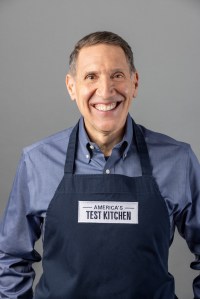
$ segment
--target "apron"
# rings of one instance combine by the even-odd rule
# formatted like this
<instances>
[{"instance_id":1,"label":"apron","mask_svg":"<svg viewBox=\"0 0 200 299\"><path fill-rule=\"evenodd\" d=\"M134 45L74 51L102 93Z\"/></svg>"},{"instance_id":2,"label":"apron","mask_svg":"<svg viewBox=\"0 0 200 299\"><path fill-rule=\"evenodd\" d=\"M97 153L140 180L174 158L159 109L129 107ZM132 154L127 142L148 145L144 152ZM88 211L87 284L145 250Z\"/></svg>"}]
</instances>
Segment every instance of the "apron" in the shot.
<instances>
[{"instance_id":1,"label":"apron","mask_svg":"<svg viewBox=\"0 0 200 299\"><path fill-rule=\"evenodd\" d=\"M174 279L168 272L168 254L170 243L170 227L168 211L164 200L153 177L147 147L142 133L139 127L133 122L133 140L136 144L142 171L142 176L136 177L131 177L115 174L100 174L95 175L85 174L74 174L74 169L78 138L78 123L74 128L70 136L66 159L64 175L48 208L45 228L43 262L43 274L36 288L34 299L172 299L177 298L174 293Z\"/></svg>"}]
</instances>

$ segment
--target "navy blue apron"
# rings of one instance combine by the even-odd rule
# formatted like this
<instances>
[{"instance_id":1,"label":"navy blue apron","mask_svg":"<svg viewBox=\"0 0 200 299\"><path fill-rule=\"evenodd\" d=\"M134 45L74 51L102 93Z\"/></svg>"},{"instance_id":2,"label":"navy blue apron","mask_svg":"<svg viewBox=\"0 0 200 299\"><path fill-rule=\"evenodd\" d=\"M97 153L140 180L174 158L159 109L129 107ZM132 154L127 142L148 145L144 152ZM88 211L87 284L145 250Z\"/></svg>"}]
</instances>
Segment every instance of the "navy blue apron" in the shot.
<instances>
[{"instance_id":1,"label":"navy blue apron","mask_svg":"<svg viewBox=\"0 0 200 299\"><path fill-rule=\"evenodd\" d=\"M43 274L36 289L34 299L172 299L176 298L174 291L174 279L168 272L168 254L170 243L170 227L168 211L164 200L153 177L147 147L142 133L139 127L133 122L134 133L133 139L136 143L142 170L142 176L136 177L130 177L115 174L77 175L74 172L78 134L78 123L71 134L67 151L64 175L48 208L45 228L43 262Z\"/></svg>"}]
</instances>

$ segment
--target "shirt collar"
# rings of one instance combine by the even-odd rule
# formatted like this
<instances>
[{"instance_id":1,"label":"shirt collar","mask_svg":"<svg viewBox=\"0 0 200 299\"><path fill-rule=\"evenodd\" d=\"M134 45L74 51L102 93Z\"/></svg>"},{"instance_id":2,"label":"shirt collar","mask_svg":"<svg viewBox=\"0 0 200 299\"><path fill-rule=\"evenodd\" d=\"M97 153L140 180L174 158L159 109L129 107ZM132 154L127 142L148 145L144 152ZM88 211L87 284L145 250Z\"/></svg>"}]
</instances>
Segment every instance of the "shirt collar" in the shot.
<instances>
[{"instance_id":1,"label":"shirt collar","mask_svg":"<svg viewBox=\"0 0 200 299\"><path fill-rule=\"evenodd\" d=\"M133 132L132 119L130 115L129 113L127 117L125 133L121 142L114 146L116 147L113 147L120 150L120 154L124 157L122 158L125 159L129 150L130 146L132 142L133 136ZM82 116L79 121L79 142L83 145L86 152L85 153L86 157L87 156L89 151L90 157L92 154L92 149L97 148L98 148L96 144L90 141L84 126L84 121Z\"/></svg>"},{"instance_id":2,"label":"shirt collar","mask_svg":"<svg viewBox=\"0 0 200 299\"><path fill-rule=\"evenodd\" d=\"M125 132L122 141L115 146L115 148L119 148L121 153L122 156L123 154L123 159L125 159L127 155L131 144L133 139L133 130L132 119L129 113L127 117Z\"/></svg>"}]
</instances>

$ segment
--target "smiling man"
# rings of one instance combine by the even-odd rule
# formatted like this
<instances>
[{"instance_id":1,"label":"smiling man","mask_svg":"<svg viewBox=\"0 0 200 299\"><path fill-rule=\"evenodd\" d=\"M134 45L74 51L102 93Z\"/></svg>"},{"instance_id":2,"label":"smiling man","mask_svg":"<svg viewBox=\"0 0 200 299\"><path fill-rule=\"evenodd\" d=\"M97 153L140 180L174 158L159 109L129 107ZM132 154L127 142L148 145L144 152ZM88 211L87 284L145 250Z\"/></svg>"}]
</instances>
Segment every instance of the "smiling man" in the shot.
<instances>
[{"instance_id":1,"label":"smiling man","mask_svg":"<svg viewBox=\"0 0 200 299\"><path fill-rule=\"evenodd\" d=\"M76 73L68 74L66 80L67 87L72 99L75 100L80 111L84 118L84 123L89 136L100 148L104 154L109 155L111 154L113 146L120 142L124 133L125 124L130 106L133 98L137 96L138 80L138 76L137 71L133 71L132 67L129 63L122 48L120 46L103 44L96 44L98 45L88 46L84 47L80 52L76 64Z\"/></svg>"},{"instance_id":2,"label":"smiling man","mask_svg":"<svg viewBox=\"0 0 200 299\"><path fill-rule=\"evenodd\" d=\"M175 140L167 136L153 132L135 123L129 114L129 108L138 91L138 73L135 69L132 50L126 41L112 32L96 32L86 36L77 43L70 57L70 68L66 78L66 85L72 100L75 101L82 115L75 127L63 131L45 139L24 149L10 197L0 228L0 298L53 299L176 299L173 275L168 273L168 260L169 248L173 240L175 225L186 240L190 250L195 254L196 259L191 265L192 269L200 270L200 166L189 145ZM40 261L41 257L34 249L35 243L42 233L43 237L43 273L33 295L32 286L34 275L31 263ZM194 299L200 299L200 276L194 280Z\"/></svg>"}]
</instances>

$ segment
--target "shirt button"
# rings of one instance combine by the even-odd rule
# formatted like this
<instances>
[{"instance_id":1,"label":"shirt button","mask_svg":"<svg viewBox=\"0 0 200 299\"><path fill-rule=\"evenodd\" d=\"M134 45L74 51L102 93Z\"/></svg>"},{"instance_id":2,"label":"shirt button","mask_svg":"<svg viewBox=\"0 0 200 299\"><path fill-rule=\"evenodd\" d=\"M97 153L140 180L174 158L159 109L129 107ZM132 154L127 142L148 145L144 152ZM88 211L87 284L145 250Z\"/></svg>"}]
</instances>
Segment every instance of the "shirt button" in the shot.
<instances>
[{"instance_id":1,"label":"shirt button","mask_svg":"<svg viewBox=\"0 0 200 299\"><path fill-rule=\"evenodd\" d=\"M106 169L106 174L110 174L110 170L108 169Z\"/></svg>"},{"instance_id":2,"label":"shirt button","mask_svg":"<svg viewBox=\"0 0 200 299\"><path fill-rule=\"evenodd\" d=\"M89 155L87 153L86 158L89 159Z\"/></svg>"},{"instance_id":3,"label":"shirt button","mask_svg":"<svg viewBox=\"0 0 200 299\"><path fill-rule=\"evenodd\" d=\"M94 147L93 145L92 145L90 145L90 149L92 149L93 151Z\"/></svg>"}]
</instances>

